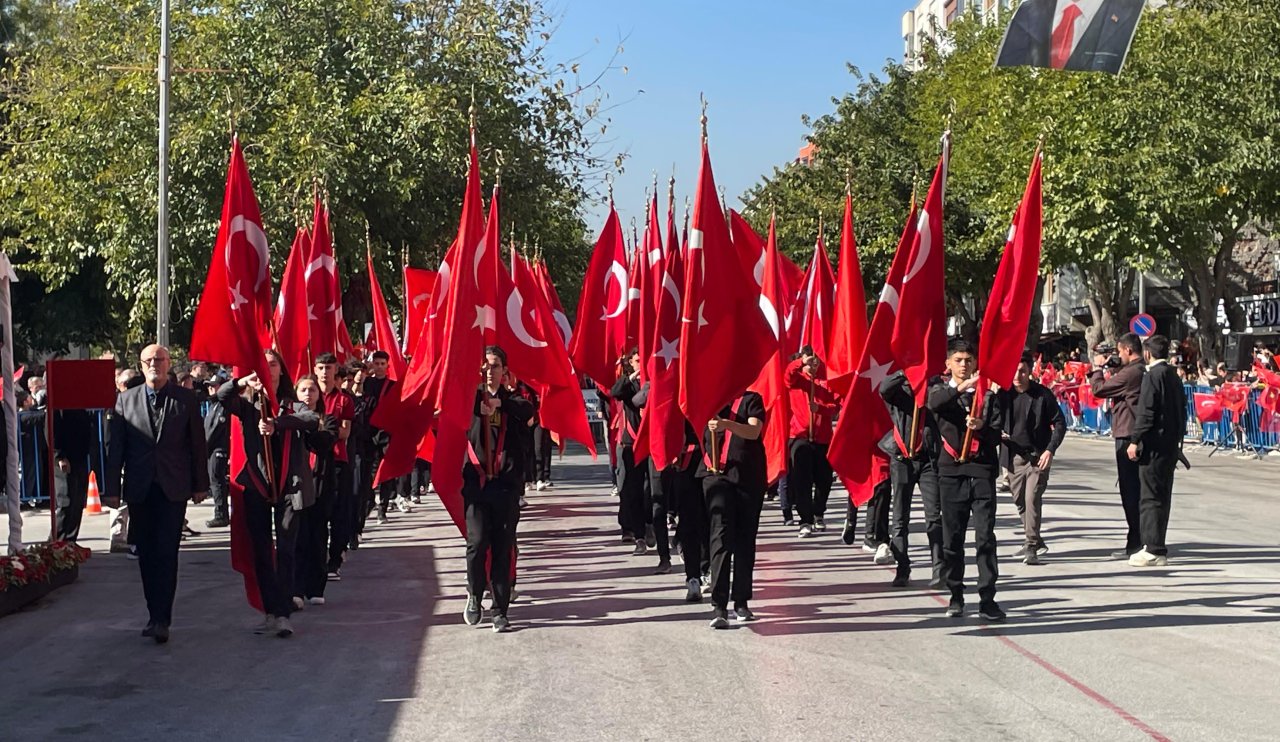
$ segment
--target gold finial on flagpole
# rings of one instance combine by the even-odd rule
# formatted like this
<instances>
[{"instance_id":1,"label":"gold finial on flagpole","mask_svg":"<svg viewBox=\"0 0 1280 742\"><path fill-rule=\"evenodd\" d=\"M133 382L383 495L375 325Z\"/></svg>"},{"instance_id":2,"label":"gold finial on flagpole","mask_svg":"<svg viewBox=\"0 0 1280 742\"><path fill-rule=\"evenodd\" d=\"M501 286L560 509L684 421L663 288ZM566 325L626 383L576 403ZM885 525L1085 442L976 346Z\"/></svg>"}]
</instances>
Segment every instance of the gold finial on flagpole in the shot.
<instances>
[{"instance_id":1,"label":"gold finial on flagpole","mask_svg":"<svg viewBox=\"0 0 1280 742\"><path fill-rule=\"evenodd\" d=\"M371 257L371 230L369 221L366 217L365 222L365 236L367 256Z\"/></svg>"},{"instance_id":2,"label":"gold finial on flagpole","mask_svg":"<svg viewBox=\"0 0 1280 742\"><path fill-rule=\"evenodd\" d=\"M675 165L673 164L672 174L668 181L668 212L674 214L674 208L675 196L674 189L676 180L675 177Z\"/></svg>"},{"instance_id":3,"label":"gold finial on flagpole","mask_svg":"<svg viewBox=\"0 0 1280 742\"><path fill-rule=\"evenodd\" d=\"M611 208L613 207L614 201L614 195L613 178L611 174L606 174L605 177L608 195L608 200Z\"/></svg>"},{"instance_id":4,"label":"gold finial on flagpole","mask_svg":"<svg viewBox=\"0 0 1280 742\"><path fill-rule=\"evenodd\" d=\"M477 121L476 106L475 85L472 83L470 90L470 101L468 109L469 127L474 131Z\"/></svg>"},{"instance_id":5,"label":"gold finial on flagpole","mask_svg":"<svg viewBox=\"0 0 1280 742\"><path fill-rule=\"evenodd\" d=\"M851 164L846 167L845 178L846 196L851 197L852 166Z\"/></svg>"},{"instance_id":6,"label":"gold finial on flagpole","mask_svg":"<svg viewBox=\"0 0 1280 742\"><path fill-rule=\"evenodd\" d=\"M700 117L701 137L704 144L708 138L707 127L708 123L707 110L708 103L704 93L700 93L700 97L701 113Z\"/></svg>"}]
</instances>

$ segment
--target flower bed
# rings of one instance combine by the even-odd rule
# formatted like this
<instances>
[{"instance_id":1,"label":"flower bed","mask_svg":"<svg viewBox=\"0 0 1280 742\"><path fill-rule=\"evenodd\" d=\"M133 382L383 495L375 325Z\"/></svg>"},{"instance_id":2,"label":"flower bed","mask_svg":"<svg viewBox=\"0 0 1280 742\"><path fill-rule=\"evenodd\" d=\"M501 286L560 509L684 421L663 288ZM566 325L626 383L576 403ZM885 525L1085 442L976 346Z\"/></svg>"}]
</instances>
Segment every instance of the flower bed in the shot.
<instances>
[{"instance_id":1,"label":"flower bed","mask_svg":"<svg viewBox=\"0 0 1280 742\"><path fill-rule=\"evenodd\" d=\"M36 544L13 556L0 556L0 616L16 611L39 599L55 589L74 581L78 575L78 566L89 558L90 550L70 542L60 541L51 543Z\"/></svg>"}]
</instances>

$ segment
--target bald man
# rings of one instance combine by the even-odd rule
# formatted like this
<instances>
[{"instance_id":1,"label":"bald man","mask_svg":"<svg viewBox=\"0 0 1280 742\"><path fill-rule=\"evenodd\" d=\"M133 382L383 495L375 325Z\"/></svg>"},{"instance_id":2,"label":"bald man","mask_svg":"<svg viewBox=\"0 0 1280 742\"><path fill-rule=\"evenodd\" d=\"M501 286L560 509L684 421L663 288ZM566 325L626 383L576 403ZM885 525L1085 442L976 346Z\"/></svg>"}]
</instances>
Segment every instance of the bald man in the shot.
<instances>
[{"instance_id":1,"label":"bald man","mask_svg":"<svg viewBox=\"0 0 1280 742\"><path fill-rule=\"evenodd\" d=\"M177 585L178 553L188 500L198 503L204 499L209 487L206 442L199 402L193 391L169 382L171 358L168 348L152 344L143 349L140 358L145 383L120 393L111 421L104 504L116 508L122 499L129 505L149 620L141 635L163 645L169 640L173 604Z\"/></svg>"}]
</instances>

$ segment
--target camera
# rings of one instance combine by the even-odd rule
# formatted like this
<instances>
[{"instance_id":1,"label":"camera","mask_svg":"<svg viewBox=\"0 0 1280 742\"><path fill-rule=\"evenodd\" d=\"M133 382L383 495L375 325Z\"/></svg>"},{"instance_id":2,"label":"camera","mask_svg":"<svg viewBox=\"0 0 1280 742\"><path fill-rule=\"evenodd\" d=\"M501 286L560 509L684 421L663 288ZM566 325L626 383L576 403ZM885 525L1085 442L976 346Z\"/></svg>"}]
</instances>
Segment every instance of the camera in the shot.
<instances>
[{"instance_id":1,"label":"camera","mask_svg":"<svg viewBox=\"0 0 1280 742\"><path fill-rule=\"evenodd\" d=\"M1102 365L1108 369L1117 369L1123 366L1123 361L1119 358L1116 346L1109 342L1103 342L1096 345L1093 350L1096 355L1103 355L1107 357L1106 362Z\"/></svg>"}]
</instances>

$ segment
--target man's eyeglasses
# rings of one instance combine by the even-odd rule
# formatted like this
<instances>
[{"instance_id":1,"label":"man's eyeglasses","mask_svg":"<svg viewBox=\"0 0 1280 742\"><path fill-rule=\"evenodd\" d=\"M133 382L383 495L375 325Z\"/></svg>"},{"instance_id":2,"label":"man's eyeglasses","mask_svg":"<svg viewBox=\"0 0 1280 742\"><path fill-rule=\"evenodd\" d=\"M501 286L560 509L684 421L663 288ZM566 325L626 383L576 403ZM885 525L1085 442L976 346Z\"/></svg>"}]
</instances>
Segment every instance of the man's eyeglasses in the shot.
<instances>
[{"instance_id":1,"label":"man's eyeglasses","mask_svg":"<svg viewBox=\"0 0 1280 742\"><path fill-rule=\"evenodd\" d=\"M141 358L141 364L147 366L153 366L171 360L167 357L155 357L151 358Z\"/></svg>"}]
</instances>

